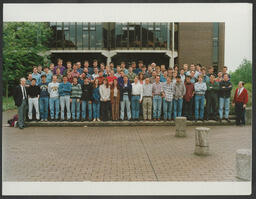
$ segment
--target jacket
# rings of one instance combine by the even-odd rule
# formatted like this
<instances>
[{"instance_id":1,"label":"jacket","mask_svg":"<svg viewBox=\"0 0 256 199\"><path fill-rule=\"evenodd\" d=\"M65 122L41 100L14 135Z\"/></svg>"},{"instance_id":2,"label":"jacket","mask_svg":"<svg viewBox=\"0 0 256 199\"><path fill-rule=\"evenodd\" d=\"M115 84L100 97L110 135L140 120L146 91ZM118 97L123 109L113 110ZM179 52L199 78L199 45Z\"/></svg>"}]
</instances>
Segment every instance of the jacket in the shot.
<instances>
[{"instance_id":1,"label":"jacket","mask_svg":"<svg viewBox=\"0 0 256 199\"><path fill-rule=\"evenodd\" d=\"M110 92L110 98L112 105L114 102L114 89L115 88L111 87ZM117 97L116 98L118 104L120 100L120 89L117 88Z\"/></svg>"},{"instance_id":2,"label":"jacket","mask_svg":"<svg viewBox=\"0 0 256 199\"><path fill-rule=\"evenodd\" d=\"M97 88L93 88L92 95L93 103L99 104L98 103L100 102L100 98L99 85Z\"/></svg>"},{"instance_id":3,"label":"jacket","mask_svg":"<svg viewBox=\"0 0 256 199\"><path fill-rule=\"evenodd\" d=\"M64 96L72 94L71 93L71 87L72 87L71 83L68 82L64 84L63 82L59 84L59 96Z\"/></svg>"},{"instance_id":4,"label":"jacket","mask_svg":"<svg viewBox=\"0 0 256 199\"><path fill-rule=\"evenodd\" d=\"M106 101L104 100L109 101L110 101L110 87L107 88L103 83L102 86L101 84L99 89L100 93L100 101Z\"/></svg>"},{"instance_id":5,"label":"jacket","mask_svg":"<svg viewBox=\"0 0 256 199\"><path fill-rule=\"evenodd\" d=\"M231 94L232 87L232 83L229 81L224 81L224 80L220 82L219 85L219 90L220 88L219 93L219 97L224 98L229 98Z\"/></svg>"},{"instance_id":6,"label":"jacket","mask_svg":"<svg viewBox=\"0 0 256 199\"><path fill-rule=\"evenodd\" d=\"M243 91L238 95L239 88L237 88L235 92L234 98L233 99L233 103L237 103L240 102L244 104L247 104L248 100L248 93L246 89L244 88L243 87Z\"/></svg>"},{"instance_id":7,"label":"jacket","mask_svg":"<svg viewBox=\"0 0 256 199\"><path fill-rule=\"evenodd\" d=\"M128 87L124 87L124 83L121 87L120 85L120 101L123 101L123 94L124 92L128 92L128 96L130 101L131 101L131 97L132 87L130 83L128 81L127 86Z\"/></svg>"},{"instance_id":8,"label":"jacket","mask_svg":"<svg viewBox=\"0 0 256 199\"><path fill-rule=\"evenodd\" d=\"M91 83L87 84L83 84L82 87L82 93L81 100L86 101L92 101L93 97L92 99L92 93L93 87Z\"/></svg>"},{"instance_id":9,"label":"jacket","mask_svg":"<svg viewBox=\"0 0 256 199\"><path fill-rule=\"evenodd\" d=\"M13 96L15 104L17 107L21 106L23 99L23 95L22 90L20 85L18 85L14 90L13 92ZM24 86L25 90L26 90L27 96L28 98L28 91L27 87Z\"/></svg>"},{"instance_id":10,"label":"jacket","mask_svg":"<svg viewBox=\"0 0 256 199\"><path fill-rule=\"evenodd\" d=\"M77 84L72 84L71 91L71 98L76 98L80 99L82 94L82 91L81 86L78 82Z\"/></svg>"},{"instance_id":11,"label":"jacket","mask_svg":"<svg viewBox=\"0 0 256 199\"><path fill-rule=\"evenodd\" d=\"M207 97L217 97L219 89L219 83L215 81L214 81L213 85L210 81L206 83L207 87Z\"/></svg>"},{"instance_id":12,"label":"jacket","mask_svg":"<svg viewBox=\"0 0 256 199\"><path fill-rule=\"evenodd\" d=\"M186 93L186 88L183 82L180 82L178 85L177 81L175 84L174 82L174 99L177 100L183 98L183 97Z\"/></svg>"},{"instance_id":13,"label":"jacket","mask_svg":"<svg viewBox=\"0 0 256 199\"><path fill-rule=\"evenodd\" d=\"M193 83L189 83L185 82L186 92L186 94L184 96L185 101L188 102L193 98L194 86L194 84Z\"/></svg>"}]
</instances>

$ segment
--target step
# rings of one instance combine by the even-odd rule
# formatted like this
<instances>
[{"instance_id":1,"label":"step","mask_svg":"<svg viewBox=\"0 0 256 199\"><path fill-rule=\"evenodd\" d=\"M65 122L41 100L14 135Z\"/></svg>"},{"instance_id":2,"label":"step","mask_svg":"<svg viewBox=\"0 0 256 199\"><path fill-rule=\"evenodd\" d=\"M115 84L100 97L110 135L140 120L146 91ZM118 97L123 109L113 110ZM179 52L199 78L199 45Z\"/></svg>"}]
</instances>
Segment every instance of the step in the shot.
<instances>
[{"instance_id":1,"label":"step","mask_svg":"<svg viewBox=\"0 0 256 199\"><path fill-rule=\"evenodd\" d=\"M80 127L96 127L117 126L175 126L175 122L173 121L112 121L88 122L89 121L81 122L76 122L78 121L70 122L66 121L60 122L49 122L51 121L45 122L40 122L33 121L31 122L25 122L25 125L31 127L59 127L57 126L66 127L64 126L71 127L75 126ZM226 126L235 125L235 120L231 120L231 123L226 122L228 121L223 120L222 123L212 120L208 120L210 121L203 121L205 122L200 121L196 122L192 121L187 121L187 126Z\"/></svg>"}]
</instances>

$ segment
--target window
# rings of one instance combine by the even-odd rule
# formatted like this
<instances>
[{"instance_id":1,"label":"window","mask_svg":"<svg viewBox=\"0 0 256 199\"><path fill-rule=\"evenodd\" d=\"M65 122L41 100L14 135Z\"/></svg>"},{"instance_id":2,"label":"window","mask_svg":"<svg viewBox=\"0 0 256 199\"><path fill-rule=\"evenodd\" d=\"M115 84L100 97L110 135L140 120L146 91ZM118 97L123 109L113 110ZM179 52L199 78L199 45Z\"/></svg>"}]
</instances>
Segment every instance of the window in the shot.
<instances>
[{"instance_id":1,"label":"window","mask_svg":"<svg viewBox=\"0 0 256 199\"><path fill-rule=\"evenodd\" d=\"M213 65L217 66L218 64L218 56L219 40L219 24L217 23L213 23Z\"/></svg>"},{"instance_id":2,"label":"window","mask_svg":"<svg viewBox=\"0 0 256 199\"><path fill-rule=\"evenodd\" d=\"M83 34L82 38L83 44L83 49L89 49L89 27L88 23L83 23L83 25L82 29L83 33L81 34Z\"/></svg>"},{"instance_id":3,"label":"window","mask_svg":"<svg viewBox=\"0 0 256 199\"><path fill-rule=\"evenodd\" d=\"M83 47L83 24L80 22L78 22L77 25L76 35L77 41L77 49L81 50Z\"/></svg>"},{"instance_id":4,"label":"window","mask_svg":"<svg viewBox=\"0 0 256 199\"><path fill-rule=\"evenodd\" d=\"M57 24L56 31L57 29L56 36L56 48L58 49L62 49L64 48L63 41L64 37L62 24L63 23L59 22Z\"/></svg>"}]
</instances>

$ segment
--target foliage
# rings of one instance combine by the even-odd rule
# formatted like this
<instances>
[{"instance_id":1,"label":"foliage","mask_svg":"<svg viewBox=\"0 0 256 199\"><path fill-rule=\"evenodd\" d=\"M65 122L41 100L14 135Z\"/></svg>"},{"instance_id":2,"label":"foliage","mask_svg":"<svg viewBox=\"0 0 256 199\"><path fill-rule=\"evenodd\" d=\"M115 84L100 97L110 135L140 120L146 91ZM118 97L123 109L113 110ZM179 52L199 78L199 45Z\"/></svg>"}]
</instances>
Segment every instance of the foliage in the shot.
<instances>
[{"instance_id":1,"label":"foliage","mask_svg":"<svg viewBox=\"0 0 256 199\"><path fill-rule=\"evenodd\" d=\"M48 50L49 50L47 46L52 33L50 28L47 23L18 22L9 22L3 24L3 78L5 89L6 96L8 97L8 89L19 82L17 81L22 77L26 77L28 72L31 72L32 67L39 64L43 65L48 61L48 57L42 54Z\"/></svg>"},{"instance_id":2,"label":"foliage","mask_svg":"<svg viewBox=\"0 0 256 199\"><path fill-rule=\"evenodd\" d=\"M241 80L245 82L246 83L251 83L252 81L252 65L251 61L244 59L240 65L238 69L237 69L229 75L231 75L231 81L233 85L237 85L240 80L241 82Z\"/></svg>"},{"instance_id":3,"label":"foliage","mask_svg":"<svg viewBox=\"0 0 256 199\"><path fill-rule=\"evenodd\" d=\"M12 110L12 109L16 109L15 102L14 104L14 99L11 97L8 98L4 97L3 98L3 111Z\"/></svg>"}]
</instances>

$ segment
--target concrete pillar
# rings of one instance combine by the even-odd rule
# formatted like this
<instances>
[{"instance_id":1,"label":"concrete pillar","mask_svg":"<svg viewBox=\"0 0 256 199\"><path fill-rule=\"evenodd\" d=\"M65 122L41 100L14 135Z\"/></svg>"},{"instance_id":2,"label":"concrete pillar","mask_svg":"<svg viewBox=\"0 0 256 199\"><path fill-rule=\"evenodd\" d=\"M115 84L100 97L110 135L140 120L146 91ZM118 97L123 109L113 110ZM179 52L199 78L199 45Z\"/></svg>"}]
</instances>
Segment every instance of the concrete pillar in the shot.
<instances>
[{"instance_id":1,"label":"concrete pillar","mask_svg":"<svg viewBox=\"0 0 256 199\"><path fill-rule=\"evenodd\" d=\"M201 127L197 127L195 130L195 152L193 152L197 155L209 155L209 145L208 136L210 129L210 128Z\"/></svg>"},{"instance_id":2,"label":"concrete pillar","mask_svg":"<svg viewBox=\"0 0 256 199\"><path fill-rule=\"evenodd\" d=\"M107 65L111 62L111 58L118 53L114 51L102 51L101 54L105 56L106 58L107 56Z\"/></svg>"},{"instance_id":3,"label":"concrete pillar","mask_svg":"<svg viewBox=\"0 0 256 199\"><path fill-rule=\"evenodd\" d=\"M236 153L236 177L244 180L249 181L251 180L252 164L252 151L248 149L238 149Z\"/></svg>"},{"instance_id":4,"label":"concrete pillar","mask_svg":"<svg viewBox=\"0 0 256 199\"><path fill-rule=\"evenodd\" d=\"M252 123L252 107L246 107L245 114L245 121L246 125L251 125Z\"/></svg>"},{"instance_id":5,"label":"concrete pillar","mask_svg":"<svg viewBox=\"0 0 256 199\"><path fill-rule=\"evenodd\" d=\"M186 124L187 118L185 117L176 117L175 121L176 131L175 137L186 137Z\"/></svg>"}]
</instances>

